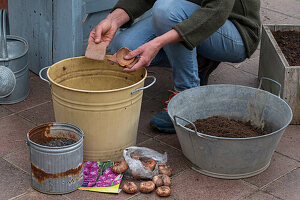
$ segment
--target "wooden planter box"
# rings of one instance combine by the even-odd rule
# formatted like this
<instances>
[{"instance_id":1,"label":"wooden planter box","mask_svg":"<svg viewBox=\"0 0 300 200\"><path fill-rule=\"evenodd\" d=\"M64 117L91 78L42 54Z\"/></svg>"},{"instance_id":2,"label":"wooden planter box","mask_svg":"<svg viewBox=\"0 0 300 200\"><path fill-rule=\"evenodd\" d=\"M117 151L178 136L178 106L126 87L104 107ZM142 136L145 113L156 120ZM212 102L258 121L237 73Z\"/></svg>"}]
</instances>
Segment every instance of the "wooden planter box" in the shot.
<instances>
[{"instance_id":1,"label":"wooden planter box","mask_svg":"<svg viewBox=\"0 0 300 200\"><path fill-rule=\"evenodd\" d=\"M300 31L300 25L263 25L262 32L261 47L260 51L259 68L259 74L258 72L259 79L262 77L267 77L273 79L281 84L281 98L285 100L293 110L293 119L291 124L300 124L300 66L290 66L272 34L271 31ZM267 81L263 81L262 88L273 93L274 94L278 94L278 86L271 82Z\"/></svg>"}]
</instances>

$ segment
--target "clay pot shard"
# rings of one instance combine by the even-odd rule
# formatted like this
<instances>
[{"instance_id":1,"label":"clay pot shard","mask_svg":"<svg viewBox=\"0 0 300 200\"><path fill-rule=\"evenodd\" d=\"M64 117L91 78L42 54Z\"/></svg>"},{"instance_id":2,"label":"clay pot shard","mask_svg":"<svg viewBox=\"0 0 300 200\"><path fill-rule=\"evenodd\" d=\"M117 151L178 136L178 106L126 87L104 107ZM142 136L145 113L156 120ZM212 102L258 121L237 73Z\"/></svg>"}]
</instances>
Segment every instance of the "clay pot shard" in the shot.
<instances>
[{"instance_id":1,"label":"clay pot shard","mask_svg":"<svg viewBox=\"0 0 300 200\"><path fill-rule=\"evenodd\" d=\"M128 48L124 47L123 47L119 49L116 54L117 61L119 64L119 65L123 66L123 67L131 64L135 59L135 58L128 59L124 59L124 55L125 56L131 51Z\"/></svg>"},{"instance_id":2,"label":"clay pot shard","mask_svg":"<svg viewBox=\"0 0 300 200\"><path fill-rule=\"evenodd\" d=\"M112 55L110 56L109 56L107 60L112 64L118 64L117 60L116 53Z\"/></svg>"},{"instance_id":3,"label":"clay pot shard","mask_svg":"<svg viewBox=\"0 0 300 200\"><path fill-rule=\"evenodd\" d=\"M131 69L139 60L136 56L134 60L134 61L128 65L126 65L126 69L127 68Z\"/></svg>"},{"instance_id":4,"label":"clay pot shard","mask_svg":"<svg viewBox=\"0 0 300 200\"><path fill-rule=\"evenodd\" d=\"M107 42L103 42L96 44L98 43L92 42L88 42L88 45L85 53L85 57L90 58L88 59L99 60L104 60L105 58L106 53L106 49L108 45L108 43Z\"/></svg>"}]
</instances>

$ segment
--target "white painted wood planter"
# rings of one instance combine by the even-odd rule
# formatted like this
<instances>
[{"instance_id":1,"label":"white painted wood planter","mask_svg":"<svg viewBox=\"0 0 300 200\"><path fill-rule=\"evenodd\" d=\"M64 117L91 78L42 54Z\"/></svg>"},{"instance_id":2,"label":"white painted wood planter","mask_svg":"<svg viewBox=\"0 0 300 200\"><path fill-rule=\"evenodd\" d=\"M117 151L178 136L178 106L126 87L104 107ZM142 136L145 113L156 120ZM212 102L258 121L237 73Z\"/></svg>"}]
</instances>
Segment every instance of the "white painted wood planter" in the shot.
<instances>
[{"instance_id":1,"label":"white painted wood planter","mask_svg":"<svg viewBox=\"0 0 300 200\"><path fill-rule=\"evenodd\" d=\"M289 104L293 111L293 119L291 124L300 124L300 66L290 66L287 61L284 55L276 41L271 31L300 31L300 25L287 25L263 25L262 32L261 47L260 51L259 68L259 79L262 77L267 77L273 79L281 84L281 98L285 100ZM268 81L263 81L262 88L275 94L278 93L278 86L273 83Z\"/></svg>"}]
</instances>

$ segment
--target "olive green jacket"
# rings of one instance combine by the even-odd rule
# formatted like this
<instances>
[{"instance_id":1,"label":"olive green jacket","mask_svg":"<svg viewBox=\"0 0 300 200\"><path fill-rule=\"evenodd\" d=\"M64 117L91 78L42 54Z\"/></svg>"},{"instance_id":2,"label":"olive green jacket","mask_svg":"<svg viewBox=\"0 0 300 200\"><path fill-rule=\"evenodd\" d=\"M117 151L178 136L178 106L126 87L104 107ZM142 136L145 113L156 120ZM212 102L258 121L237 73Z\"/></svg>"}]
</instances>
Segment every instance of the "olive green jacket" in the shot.
<instances>
[{"instance_id":1,"label":"olive green jacket","mask_svg":"<svg viewBox=\"0 0 300 200\"><path fill-rule=\"evenodd\" d=\"M246 49L247 56L250 57L256 49L259 43L260 37L260 29L261 25L260 18L260 0L188 0L202 7L195 11L191 17L179 23L173 27L179 34L184 41L184 45L189 49L193 49L221 27L225 22L228 19L234 24L242 36ZM134 19L140 16L152 7L156 0L119 0L113 9L122 8L130 16L130 21L124 26L130 26Z\"/></svg>"}]
</instances>

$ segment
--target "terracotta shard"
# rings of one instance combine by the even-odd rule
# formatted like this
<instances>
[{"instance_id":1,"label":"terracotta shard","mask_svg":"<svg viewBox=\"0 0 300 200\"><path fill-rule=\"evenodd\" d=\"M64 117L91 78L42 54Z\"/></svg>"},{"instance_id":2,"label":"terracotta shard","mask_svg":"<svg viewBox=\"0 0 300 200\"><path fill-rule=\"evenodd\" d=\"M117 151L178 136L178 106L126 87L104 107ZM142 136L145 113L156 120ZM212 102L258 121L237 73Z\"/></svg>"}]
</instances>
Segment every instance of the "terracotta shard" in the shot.
<instances>
[{"instance_id":1,"label":"terracotta shard","mask_svg":"<svg viewBox=\"0 0 300 200\"><path fill-rule=\"evenodd\" d=\"M135 58L129 59L124 59L124 56L128 54L131 51L128 48L124 47L123 47L118 50L116 55L117 61L119 64L120 65L124 67L124 66L128 65L133 62Z\"/></svg>"},{"instance_id":2,"label":"terracotta shard","mask_svg":"<svg viewBox=\"0 0 300 200\"><path fill-rule=\"evenodd\" d=\"M126 69L127 68L131 69L139 60L136 56L134 60L134 61L128 65L126 65Z\"/></svg>"},{"instance_id":3,"label":"terracotta shard","mask_svg":"<svg viewBox=\"0 0 300 200\"><path fill-rule=\"evenodd\" d=\"M114 54L110 56L109 56L107 60L112 64L118 64L116 55L118 55L116 53Z\"/></svg>"},{"instance_id":4,"label":"terracotta shard","mask_svg":"<svg viewBox=\"0 0 300 200\"><path fill-rule=\"evenodd\" d=\"M90 59L97 60L104 60L105 58L106 53L106 49L108 45L108 43L106 42L102 42L97 44L94 42L88 42L88 45L85 53L85 57L86 57Z\"/></svg>"}]
</instances>

